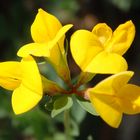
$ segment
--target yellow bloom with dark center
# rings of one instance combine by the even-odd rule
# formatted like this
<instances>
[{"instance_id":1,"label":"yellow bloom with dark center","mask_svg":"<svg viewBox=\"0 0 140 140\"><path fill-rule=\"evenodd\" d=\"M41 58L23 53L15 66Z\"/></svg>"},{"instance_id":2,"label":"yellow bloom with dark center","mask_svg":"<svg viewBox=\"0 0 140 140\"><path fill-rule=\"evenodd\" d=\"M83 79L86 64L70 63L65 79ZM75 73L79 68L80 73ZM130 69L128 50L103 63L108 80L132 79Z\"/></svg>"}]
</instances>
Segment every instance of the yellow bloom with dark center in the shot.
<instances>
[{"instance_id":1,"label":"yellow bloom with dark center","mask_svg":"<svg viewBox=\"0 0 140 140\"><path fill-rule=\"evenodd\" d=\"M12 96L12 105L13 109L16 114L20 114L25 112L33 108L41 99L43 95L42 83L40 74L36 63L32 57L30 56L26 57L28 58L23 58L21 62L14 61L2 62L0 64L0 86L9 90L14 90Z\"/></svg>"},{"instance_id":2,"label":"yellow bloom with dark center","mask_svg":"<svg viewBox=\"0 0 140 140\"><path fill-rule=\"evenodd\" d=\"M128 82L132 76L133 74L133 72L129 71L124 71L126 72L122 72L109 77L102 81L94 87L88 90L87 89L87 93L91 102L103 120L111 126L117 128L121 122L123 113L128 114L135 114L140 113L140 87L136 86L137 85L128 84Z\"/></svg>"},{"instance_id":3,"label":"yellow bloom with dark center","mask_svg":"<svg viewBox=\"0 0 140 140\"><path fill-rule=\"evenodd\" d=\"M104 23L100 23L95 26L92 31L92 32L85 30L79 30L77 31L72 35L70 44L72 55L75 61L82 70L82 71L86 72L97 73L102 73L106 74L107 73L112 73L110 74L116 73L127 70L127 63L125 59L122 56L129 48L134 38L135 34L135 27L131 20L126 22L127 23L121 24L112 34L112 30L109 26Z\"/></svg>"}]
</instances>

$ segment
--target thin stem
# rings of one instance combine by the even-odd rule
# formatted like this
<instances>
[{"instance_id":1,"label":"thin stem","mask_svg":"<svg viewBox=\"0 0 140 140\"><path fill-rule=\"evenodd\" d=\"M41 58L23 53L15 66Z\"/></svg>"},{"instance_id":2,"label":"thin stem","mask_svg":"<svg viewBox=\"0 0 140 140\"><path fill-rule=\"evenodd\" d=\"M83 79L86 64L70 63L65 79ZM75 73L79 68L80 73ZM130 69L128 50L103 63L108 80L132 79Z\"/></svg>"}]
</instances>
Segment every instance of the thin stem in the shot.
<instances>
[{"instance_id":1,"label":"thin stem","mask_svg":"<svg viewBox=\"0 0 140 140\"><path fill-rule=\"evenodd\" d=\"M70 129L70 117L69 110L65 110L64 113L64 122L65 134L66 140L71 140Z\"/></svg>"}]
</instances>

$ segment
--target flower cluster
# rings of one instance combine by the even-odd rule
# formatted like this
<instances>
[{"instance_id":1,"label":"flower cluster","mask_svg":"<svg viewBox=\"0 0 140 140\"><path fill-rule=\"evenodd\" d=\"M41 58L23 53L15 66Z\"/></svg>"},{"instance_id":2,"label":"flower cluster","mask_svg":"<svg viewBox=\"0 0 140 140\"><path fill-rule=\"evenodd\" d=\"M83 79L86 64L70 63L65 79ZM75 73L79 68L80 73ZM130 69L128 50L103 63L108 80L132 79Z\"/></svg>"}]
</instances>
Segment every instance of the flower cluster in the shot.
<instances>
[{"instance_id":1,"label":"flower cluster","mask_svg":"<svg viewBox=\"0 0 140 140\"><path fill-rule=\"evenodd\" d=\"M35 19L31 27L31 34L33 42L21 47L17 53L18 56L22 58L20 62L16 61L2 62L0 64L0 86L8 90L13 90L12 99L12 106L15 113L20 114L30 110L39 103L42 98L46 95L52 99L47 103L46 108L51 104L52 105L51 114L53 116L71 107L74 101L76 101L87 111L93 115L98 115L108 124L113 127L118 127L121 121L123 113L128 114L133 114L140 113L140 87L132 84L127 84L133 75L133 71L127 71L128 67L126 60L122 56L130 47L135 35L135 27L131 20L126 22L126 23L119 25L117 29L113 32L111 28L105 23L99 23L93 28L91 32L86 30L78 30L71 36L70 47L72 55L76 63L81 68L81 72L74 82L71 79L70 72L67 61L67 51L65 43L65 33L74 25L70 24L63 26L57 18L41 9L39 9ZM58 81L50 79L42 72L41 66L47 63L50 64L56 73L56 80L59 76L65 85L60 85ZM82 90L81 86L89 82L97 74L113 74L93 87L86 87ZM51 74L47 70L46 73Z\"/></svg>"}]
</instances>

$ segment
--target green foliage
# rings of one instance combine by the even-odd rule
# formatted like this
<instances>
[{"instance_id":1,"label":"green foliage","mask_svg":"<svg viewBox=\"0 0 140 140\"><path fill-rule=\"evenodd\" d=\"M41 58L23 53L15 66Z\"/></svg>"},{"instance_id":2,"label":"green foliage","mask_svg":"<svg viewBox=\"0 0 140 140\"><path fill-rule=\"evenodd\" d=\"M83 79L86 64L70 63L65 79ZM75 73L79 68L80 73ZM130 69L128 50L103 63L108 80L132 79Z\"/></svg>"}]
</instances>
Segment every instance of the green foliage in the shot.
<instances>
[{"instance_id":1,"label":"green foliage","mask_svg":"<svg viewBox=\"0 0 140 140\"><path fill-rule=\"evenodd\" d=\"M136 9L140 7L140 1L138 0L108 0L108 1L121 10L127 12L131 10L132 9Z\"/></svg>"},{"instance_id":2,"label":"green foliage","mask_svg":"<svg viewBox=\"0 0 140 140\"><path fill-rule=\"evenodd\" d=\"M47 5L46 5L50 11L59 17L60 19L65 20L65 19L71 16L71 17L74 16L75 12L80 8L77 1L73 0L59 0L59 3L58 0L52 0L54 1L50 0L52 1L48 1L49 6ZM63 13L65 12L66 14ZM68 17L66 17L67 15ZM51 5L53 6L50 6Z\"/></svg>"},{"instance_id":3,"label":"green foliage","mask_svg":"<svg viewBox=\"0 0 140 140\"><path fill-rule=\"evenodd\" d=\"M124 11L127 11L131 8L132 0L109 0L110 2L120 9Z\"/></svg>"},{"instance_id":4,"label":"green foliage","mask_svg":"<svg viewBox=\"0 0 140 140\"><path fill-rule=\"evenodd\" d=\"M77 100L75 97L75 95L73 95L73 101L74 99L73 103L73 107L71 109L71 115L73 119L77 125L80 125L83 120L85 119L86 115L86 111L78 104L76 100Z\"/></svg>"},{"instance_id":5,"label":"green foliage","mask_svg":"<svg viewBox=\"0 0 140 140\"><path fill-rule=\"evenodd\" d=\"M24 134L22 135L28 136L32 136L38 138L36 139L41 139L45 138L46 134L50 134L53 133L54 127L53 129L54 125L53 127L53 122L49 116L45 114L41 111L39 110L41 109L36 109L32 111L24 114L22 115L17 116L13 115L13 117L12 124Z\"/></svg>"},{"instance_id":6,"label":"green foliage","mask_svg":"<svg viewBox=\"0 0 140 140\"><path fill-rule=\"evenodd\" d=\"M52 117L54 117L60 113L70 108L73 104L72 98L68 96L64 96L66 95L60 97L54 101L53 108L51 114Z\"/></svg>"},{"instance_id":7,"label":"green foliage","mask_svg":"<svg viewBox=\"0 0 140 140\"><path fill-rule=\"evenodd\" d=\"M70 135L73 136L79 136L80 134L79 124L74 120L71 119L71 120L70 124L71 122ZM78 115L78 114L77 113L77 115Z\"/></svg>"}]
</instances>

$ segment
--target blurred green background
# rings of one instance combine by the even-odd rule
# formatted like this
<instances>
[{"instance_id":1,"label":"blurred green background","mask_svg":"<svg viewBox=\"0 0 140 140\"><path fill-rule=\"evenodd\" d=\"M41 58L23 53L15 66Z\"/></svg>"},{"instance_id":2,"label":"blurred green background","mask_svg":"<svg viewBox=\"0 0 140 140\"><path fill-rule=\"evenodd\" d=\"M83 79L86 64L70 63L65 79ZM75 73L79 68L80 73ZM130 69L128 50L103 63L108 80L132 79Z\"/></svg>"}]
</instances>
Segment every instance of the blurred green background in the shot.
<instances>
[{"instance_id":1,"label":"blurred green background","mask_svg":"<svg viewBox=\"0 0 140 140\"><path fill-rule=\"evenodd\" d=\"M75 24L73 28L67 35L69 39L70 36L75 30L83 28L91 30L93 26L99 22L105 22L114 29L120 24L126 21L131 19L134 23L136 27L136 36L131 48L129 50L124 56L128 62L129 66L129 70L135 71L135 75L131 82L140 85L140 39L140 0L1 0L0 3L0 61L19 60L16 55L17 50L23 45L32 41L30 33L30 27L34 19L37 12L38 8L42 8L58 17L63 24L71 23ZM42 103L37 107L30 111L22 115L16 116L13 112L11 106L11 92L8 92L1 88L0 91L0 140L66 140L63 134L64 130L63 121L63 114L59 115L53 119L44 111L44 107ZM76 140L140 140L140 115L128 116L125 115L121 124L118 129L114 129L110 127L102 121L99 117L95 117L87 113L87 114L79 107L76 104L72 109L71 113L74 121L73 130L73 135ZM75 64L70 55L69 56L70 68L73 76L77 73L78 69ZM96 83L103 77L97 76L92 84ZM77 135L80 133L80 136Z\"/></svg>"}]
</instances>

